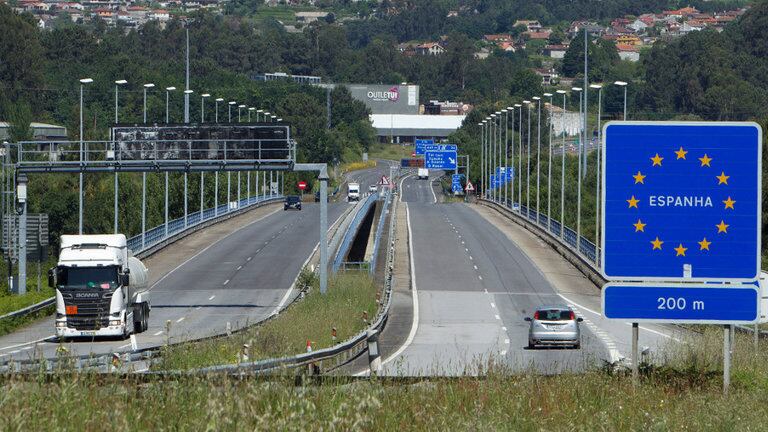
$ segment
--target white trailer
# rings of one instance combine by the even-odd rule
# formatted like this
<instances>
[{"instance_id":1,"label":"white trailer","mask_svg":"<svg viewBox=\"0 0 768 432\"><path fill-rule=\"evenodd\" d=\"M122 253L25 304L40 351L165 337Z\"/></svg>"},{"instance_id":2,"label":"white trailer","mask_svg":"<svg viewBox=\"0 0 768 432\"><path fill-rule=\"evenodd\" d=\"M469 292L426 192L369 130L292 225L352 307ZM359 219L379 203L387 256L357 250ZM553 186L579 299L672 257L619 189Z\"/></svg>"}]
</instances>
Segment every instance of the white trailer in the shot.
<instances>
[{"instance_id":1,"label":"white trailer","mask_svg":"<svg viewBox=\"0 0 768 432\"><path fill-rule=\"evenodd\" d=\"M58 265L49 271L48 284L56 289L56 314L55 325L56 335L61 338L76 337L127 336L133 333L139 333L147 330L149 314L151 308L148 287L148 269L128 250L125 234L109 235L62 235Z\"/></svg>"}]
</instances>

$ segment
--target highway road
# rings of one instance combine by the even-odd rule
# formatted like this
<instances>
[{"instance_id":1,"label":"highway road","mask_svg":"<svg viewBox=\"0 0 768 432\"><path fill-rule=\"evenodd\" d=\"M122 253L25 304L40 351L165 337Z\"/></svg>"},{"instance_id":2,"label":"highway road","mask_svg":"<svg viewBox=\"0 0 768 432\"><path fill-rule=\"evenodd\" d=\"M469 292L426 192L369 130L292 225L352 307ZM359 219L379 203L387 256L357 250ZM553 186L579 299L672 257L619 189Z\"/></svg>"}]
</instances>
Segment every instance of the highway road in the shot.
<instances>
[{"instance_id":1,"label":"highway road","mask_svg":"<svg viewBox=\"0 0 768 432\"><path fill-rule=\"evenodd\" d=\"M593 322L605 323L577 308L577 312L589 320L582 325L582 349L527 349L528 324L523 318L531 316L536 307L549 304L570 304L572 299L564 299L542 271L517 244L494 224L485 219L474 206L458 203L436 204L437 195L430 182L409 177L402 182L402 201L407 203L412 247L412 287L417 299L414 323L416 330L395 355L384 353L384 373L394 375L452 375L481 373L489 363L502 365L510 371L534 371L547 374L582 371L617 359L616 338L611 336L611 332L630 335L624 323L612 322L605 331Z\"/></svg>"},{"instance_id":2,"label":"highway road","mask_svg":"<svg viewBox=\"0 0 768 432\"><path fill-rule=\"evenodd\" d=\"M228 322L232 329L264 319L290 300L295 293L291 288L301 268L318 243L319 203L305 203L301 211L283 211L282 204L251 211L263 213L225 236L208 238L207 244L197 244L199 251L188 258L177 259L181 254L176 252L189 246L182 243L172 245L145 261L150 269L152 310L148 330L136 337L139 348L162 344L168 340L175 341L202 337L225 332ZM54 357L58 345L52 337L54 318L50 317L36 322L14 333L0 337L0 362L11 358ZM99 354L132 350L130 340L69 341L66 346L75 354ZM367 184L388 171L388 165L382 164L376 168L352 173L348 177ZM343 200L329 205L329 226L333 224L350 204ZM167 333L166 321L170 323L170 333ZM153 262L158 264L153 270Z\"/></svg>"}]
</instances>

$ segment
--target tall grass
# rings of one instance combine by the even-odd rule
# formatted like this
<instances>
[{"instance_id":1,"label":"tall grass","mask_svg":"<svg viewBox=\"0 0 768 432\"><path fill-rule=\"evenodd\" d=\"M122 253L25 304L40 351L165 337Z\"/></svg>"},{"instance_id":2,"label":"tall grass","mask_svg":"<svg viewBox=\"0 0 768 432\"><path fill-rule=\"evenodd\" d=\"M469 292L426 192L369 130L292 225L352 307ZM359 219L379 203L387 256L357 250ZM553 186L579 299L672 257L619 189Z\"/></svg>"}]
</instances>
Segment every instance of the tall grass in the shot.
<instances>
[{"instance_id":1,"label":"tall grass","mask_svg":"<svg viewBox=\"0 0 768 432\"><path fill-rule=\"evenodd\" d=\"M278 357L298 354L306 351L306 343L310 340L313 350L333 346L332 329L336 327L338 343L358 333L368 325L363 320L363 311L369 319L375 316L377 308L376 296L377 288L372 278L366 273L351 272L336 274L330 278L327 295L320 294L318 280L312 273L304 272L300 278L299 285L312 286L305 298L291 306L276 318L263 324L229 337L168 347L164 350L161 360L152 367L159 370L179 370L218 364L230 364L238 362L245 346L250 360Z\"/></svg>"},{"instance_id":2,"label":"tall grass","mask_svg":"<svg viewBox=\"0 0 768 432\"><path fill-rule=\"evenodd\" d=\"M353 162L346 163L342 165L342 172L345 173L360 170L372 168L376 167L376 160L370 160L365 162L361 161Z\"/></svg>"}]
</instances>

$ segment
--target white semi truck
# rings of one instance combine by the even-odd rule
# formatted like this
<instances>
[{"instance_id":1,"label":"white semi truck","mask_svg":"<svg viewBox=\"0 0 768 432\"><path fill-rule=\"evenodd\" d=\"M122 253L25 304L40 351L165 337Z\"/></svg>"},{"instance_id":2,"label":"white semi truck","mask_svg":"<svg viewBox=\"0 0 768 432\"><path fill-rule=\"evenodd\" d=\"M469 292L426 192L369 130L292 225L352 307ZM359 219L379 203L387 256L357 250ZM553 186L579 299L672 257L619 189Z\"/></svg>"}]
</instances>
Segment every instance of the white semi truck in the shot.
<instances>
[{"instance_id":1,"label":"white semi truck","mask_svg":"<svg viewBox=\"0 0 768 432\"><path fill-rule=\"evenodd\" d=\"M128 250L125 234L109 235L62 235L58 265L49 271L48 284L56 289L56 313L55 326L56 336L61 338L78 337L126 337L132 333L139 333L147 330L149 314L151 308L148 288L148 269Z\"/></svg>"},{"instance_id":2,"label":"white semi truck","mask_svg":"<svg viewBox=\"0 0 768 432\"><path fill-rule=\"evenodd\" d=\"M428 169L424 168L418 168L417 173L418 180L419 179L429 180L429 173Z\"/></svg>"}]
</instances>

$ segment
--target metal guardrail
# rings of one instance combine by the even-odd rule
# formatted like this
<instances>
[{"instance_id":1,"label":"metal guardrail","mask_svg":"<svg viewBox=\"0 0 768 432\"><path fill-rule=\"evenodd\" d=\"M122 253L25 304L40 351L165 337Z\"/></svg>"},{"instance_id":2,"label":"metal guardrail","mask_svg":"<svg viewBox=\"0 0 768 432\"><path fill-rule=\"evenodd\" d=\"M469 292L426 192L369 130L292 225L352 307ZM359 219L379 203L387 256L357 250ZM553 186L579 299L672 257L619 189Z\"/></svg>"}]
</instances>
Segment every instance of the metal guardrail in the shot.
<instances>
[{"instance_id":1,"label":"metal guardrail","mask_svg":"<svg viewBox=\"0 0 768 432\"><path fill-rule=\"evenodd\" d=\"M386 191L386 199L384 205L384 207L381 212L374 239L373 253L369 267L369 271L371 274L375 273L376 266L378 254L378 250L379 244L383 229L383 225L387 214L390 208L391 198L393 194L391 190Z\"/></svg>"},{"instance_id":2,"label":"metal guardrail","mask_svg":"<svg viewBox=\"0 0 768 432\"><path fill-rule=\"evenodd\" d=\"M584 257L591 265L596 272L598 270L599 248L592 242L583 236L579 237L575 231L567 226L561 227L561 222L554 219L549 224L549 219L547 215L538 213L534 210L526 207L510 200L498 200L485 198L485 200L496 204L503 207L509 211L533 223L546 232L552 237L567 245L574 252Z\"/></svg>"},{"instance_id":3,"label":"metal guardrail","mask_svg":"<svg viewBox=\"0 0 768 432\"><path fill-rule=\"evenodd\" d=\"M363 217L367 214L371 206L378 198L377 194L370 194L357 213L354 219L347 230L344 238L338 250L333 263L333 271L337 272L341 266L344 258L349 251L352 241L357 234Z\"/></svg>"},{"instance_id":4,"label":"metal guardrail","mask_svg":"<svg viewBox=\"0 0 768 432\"><path fill-rule=\"evenodd\" d=\"M183 217L168 222L168 235L165 234L165 224L150 229L144 235L140 234L127 240L128 248L133 251L135 255L140 255L163 242L187 231L197 229L200 225L214 221L220 218L225 218L249 208L284 199L282 195L255 196L242 199L237 203L237 208L230 209L227 203L216 208L205 209L201 216L200 212L187 215L186 225ZM32 305L0 316L0 320L20 317L35 313L55 304L55 296ZM142 237L144 237L144 244L142 247Z\"/></svg>"}]
</instances>

